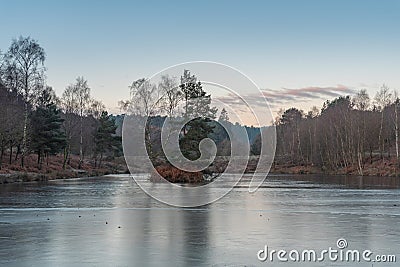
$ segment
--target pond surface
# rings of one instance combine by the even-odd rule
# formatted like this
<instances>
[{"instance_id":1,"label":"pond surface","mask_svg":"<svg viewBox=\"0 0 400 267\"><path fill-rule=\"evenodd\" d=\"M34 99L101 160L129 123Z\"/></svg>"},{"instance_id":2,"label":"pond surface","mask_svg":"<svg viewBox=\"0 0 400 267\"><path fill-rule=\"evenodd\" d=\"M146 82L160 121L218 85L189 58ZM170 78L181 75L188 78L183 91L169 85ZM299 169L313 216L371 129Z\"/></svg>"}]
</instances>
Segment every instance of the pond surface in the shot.
<instances>
[{"instance_id":1,"label":"pond surface","mask_svg":"<svg viewBox=\"0 0 400 267\"><path fill-rule=\"evenodd\" d=\"M208 206L189 209L174 208L156 201L145 194L130 177L121 175L23 184L0 185L0 266L300 266L399 266L400 256L400 199L399 178L357 178L309 176L270 175L261 188L254 195L248 192L246 179L232 190L227 196ZM314 250L319 252L330 247L338 249L336 243L339 238L347 239L348 249L370 250L376 255L396 255L397 263L331 261L327 258L319 262L282 262L277 259L260 261L256 254L267 246L269 250ZM162 183L153 186L162 187Z\"/></svg>"}]
</instances>

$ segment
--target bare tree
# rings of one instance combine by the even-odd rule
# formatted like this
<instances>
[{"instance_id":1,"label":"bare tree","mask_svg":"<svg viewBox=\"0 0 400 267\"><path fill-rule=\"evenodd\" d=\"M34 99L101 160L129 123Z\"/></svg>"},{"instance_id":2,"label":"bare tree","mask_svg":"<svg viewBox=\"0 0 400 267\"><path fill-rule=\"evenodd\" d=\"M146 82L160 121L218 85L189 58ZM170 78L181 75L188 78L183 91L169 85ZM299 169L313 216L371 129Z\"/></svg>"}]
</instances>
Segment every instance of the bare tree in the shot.
<instances>
[{"instance_id":1,"label":"bare tree","mask_svg":"<svg viewBox=\"0 0 400 267\"><path fill-rule=\"evenodd\" d=\"M400 100L398 96L398 94L397 90L393 90L394 100L394 106L393 104L394 112L395 139L396 158L396 170L398 170L400 166L399 157L399 129L398 112L398 108Z\"/></svg>"},{"instance_id":2,"label":"bare tree","mask_svg":"<svg viewBox=\"0 0 400 267\"><path fill-rule=\"evenodd\" d=\"M357 139L356 137L357 143L357 158L359 173L361 175L363 175L363 160L365 157L365 153L366 119L366 114L368 109L370 105L370 98L366 90L367 89L362 89L356 93L356 94L353 98L353 105L358 109L357 116Z\"/></svg>"},{"instance_id":3,"label":"bare tree","mask_svg":"<svg viewBox=\"0 0 400 267\"><path fill-rule=\"evenodd\" d=\"M89 105L91 100L90 95L90 89L86 80L82 77L78 77L75 84L74 89L74 93L76 94L77 104L78 111L80 120L80 132L79 153L80 157L79 164L78 168L81 168L83 161L83 120L89 109Z\"/></svg>"},{"instance_id":4,"label":"bare tree","mask_svg":"<svg viewBox=\"0 0 400 267\"><path fill-rule=\"evenodd\" d=\"M182 93L179 88L176 78L172 78L167 75L165 75L161 77L161 80L158 86L158 88L162 96L161 99L163 103L162 102L162 106L166 111L168 116L171 117L174 115L174 112L179 104L182 99L183 101L183 97Z\"/></svg>"},{"instance_id":5,"label":"bare tree","mask_svg":"<svg viewBox=\"0 0 400 267\"><path fill-rule=\"evenodd\" d=\"M70 149L71 149L70 144L72 137L72 132L75 125L74 118L77 115L79 119L79 153L80 157L79 164L78 168L81 168L83 161L84 154L83 151L84 121L84 117L90 113L90 107L93 102L90 96L90 88L86 80L82 77L78 77L75 83L67 87L64 92L62 97L63 103L64 112L66 113L66 121L64 125L66 126L67 138L69 142L67 146L68 148L64 155L65 156L64 163L65 168L65 163L69 157Z\"/></svg>"},{"instance_id":6,"label":"bare tree","mask_svg":"<svg viewBox=\"0 0 400 267\"><path fill-rule=\"evenodd\" d=\"M21 96L15 92L10 91L6 88L0 83L0 168L1 170L2 160L7 148L9 153L9 164L13 163L12 162L13 154L13 147L18 145L21 143L23 130L24 106L24 102Z\"/></svg>"},{"instance_id":7,"label":"bare tree","mask_svg":"<svg viewBox=\"0 0 400 267\"><path fill-rule=\"evenodd\" d=\"M88 114L92 116L97 120L101 117L102 114L106 109L105 105L100 101L93 99L91 99L90 102L89 107Z\"/></svg>"},{"instance_id":8,"label":"bare tree","mask_svg":"<svg viewBox=\"0 0 400 267\"><path fill-rule=\"evenodd\" d=\"M353 99L353 102L355 106L358 110L364 111L368 109L370 106L370 98L366 90L367 89L361 89L361 90L357 92Z\"/></svg>"},{"instance_id":9,"label":"bare tree","mask_svg":"<svg viewBox=\"0 0 400 267\"><path fill-rule=\"evenodd\" d=\"M77 115L78 111L78 105L76 97L74 85L67 86L62 95L61 102L62 109L64 113L64 121L63 125L67 140L67 144L64 150L64 158L63 167L65 170L66 164L70 161L71 148L71 144L74 132L78 125Z\"/></svg>"},{"instance_id":10,"label":"bare tree","mask_svg":"<svg viewBox=\"0 0 400 267\"><path fill-rule=\"evenodd\" d=\"M378 140L380 148L381 156L382 160L385 147L385 144L383 136L384 118L384 109L391 104L392 95L388 86L384 84L383 84L379 91L377 93L375 97L375 101L379 110L381 113L380 127Z\"/></svg>"},{"instance_id":11,"label":"bare tree","mask_svg":"<svg viewBox=\"0 0 400 267\"><path fill-rule=\"evenodd\" d=\"M24 115L22 147L21 166L24 166L24 159L27 152L27 145L28 117L29 107L31 104L32 94L35 89L43 85L44 75L45 67L44 69L45 54L44 49L39 45L37 41L30 38L19 37L19 39L14 39L9 49L4 58L4 62L3 67L5 75L3 75L3 80L5 83L6 87L19 92L23 95L25 103Z\"/></svg>"}]
</instances>

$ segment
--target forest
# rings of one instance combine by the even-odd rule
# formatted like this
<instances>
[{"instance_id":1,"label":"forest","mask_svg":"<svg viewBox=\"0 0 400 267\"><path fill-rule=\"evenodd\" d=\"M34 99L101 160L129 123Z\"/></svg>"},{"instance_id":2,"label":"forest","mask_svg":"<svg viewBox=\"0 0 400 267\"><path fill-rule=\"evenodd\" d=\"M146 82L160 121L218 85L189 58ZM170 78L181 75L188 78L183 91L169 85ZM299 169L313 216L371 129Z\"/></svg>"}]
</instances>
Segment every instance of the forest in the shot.
<instances>
[{"instance_id":1,"label":"forest","mask_svg":"<svg viewBox=\"0 0 400 267\"><path fill-rule=\"evenodd\" d=\"M385 83L377 91L375 95L371 98L365 89L361 89L353 96L341 96L329 101L324 102L320 111L314 106L310 111L305 112L296 108L281 109L274 123L277 134L277 143L275 163L284 167L297 166L315 167L321 171L336 173L366 175L397 175L399 168L399 117L398 112L400 99L396 90L391 90ZM258 137L253 144L253 153L258 155L260 147L260 141Z\"/></svg>"},{"instance_id":2,"label":"forest","mask_svg":"<svg viewBox=\"0 0 400 267\"><path fill-rule=\"evenodd\" d=\"M63 169L82 169L85 164L89 164L96 168L100 168L104 158L122 155L121 138L115 134L117 129L114 117L109 114L102 103L92 97L88 81L81 77L77 77L75 81L68 85L60 97L56 96L55 91L46 82L46 69L45 65L46 53L36 40L29 37L21 37L13 40L8 50L1 54L0 63L0 169L7 167L10 170L40 171L49 164L49 159L56 156ZM32 155L36 155L35 161L32 160Z\"/></svg>"}]
</instances>

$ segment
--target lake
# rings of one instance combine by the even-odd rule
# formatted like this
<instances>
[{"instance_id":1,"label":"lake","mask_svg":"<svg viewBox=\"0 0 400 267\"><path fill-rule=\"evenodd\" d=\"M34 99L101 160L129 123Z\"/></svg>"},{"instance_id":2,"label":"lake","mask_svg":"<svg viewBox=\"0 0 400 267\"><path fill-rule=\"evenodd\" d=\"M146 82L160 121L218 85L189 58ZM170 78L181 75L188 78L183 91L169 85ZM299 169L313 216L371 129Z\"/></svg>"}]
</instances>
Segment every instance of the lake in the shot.
<instances>
[{"instance_id":1,"label":"lake","mask_svg":"<svg viewBox=\"0 0 400 267\"><path fill-rule=\"evenodd\" d=\"M296 176L290 175L270 175L256 193L250 194L247 189L248 181L247 177L227 195L215 203L203 207L186 209L172 207L161 203L146 195L136 184L132 178L126 175L112 175L103 177L48 181L44 183L32 183L0 185L0 265L6 266L297 266L301 264L305 266L398 266L400 259L400 191L399 178L323 176L309 175ZM330 247L337 249L337 239L346 239L348 249L363 251L370 250L376 255L395 255L398 263L333 261L326 258L322 261L301 263L280 261L277 257L259 261L257 254L267 246L269 250L299 251L312 250L319 252ZM153 184L162 188L164 184ZM227 180L226 186L231 186Z\"/></svg>"}]
</instances>

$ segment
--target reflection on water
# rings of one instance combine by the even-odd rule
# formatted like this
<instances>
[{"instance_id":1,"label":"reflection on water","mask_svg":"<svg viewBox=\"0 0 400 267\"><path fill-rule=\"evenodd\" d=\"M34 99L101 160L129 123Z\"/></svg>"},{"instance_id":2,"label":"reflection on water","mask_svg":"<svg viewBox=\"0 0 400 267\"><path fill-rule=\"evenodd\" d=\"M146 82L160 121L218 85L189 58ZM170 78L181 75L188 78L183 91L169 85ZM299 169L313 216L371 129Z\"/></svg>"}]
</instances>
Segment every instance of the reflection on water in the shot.
<instances>
[{"instance_id":1,"label":"reflection on water","mask_svg":"<svg viewBox=\"0 0 400 267\"><path fill-rule=\"evenodd\" d=\"M115 176L25 184L4 185L0 187L0 265L9 266L218 266L298 266L294 263L258 262L256 253L266 245L273 249L324 249L335 246L338 238L346 238L351 249L370 249L376 253L397 255L399 261L400 255L398 245L400 241L399 223L400 215L399 180L395 178L367 177L360 178L303 176L280 176L270 176L256 194L249 194L246 187L250 179L245 179L223 199L208 206L191 209L173 208L155 201L142 192L128 176ZM305 266L350 266L350 263L324 262L314 264L306 262ZM399 266L393 262L373 266ZM162 183L153 186L163 188ZM361 263L353 266L366 266ZM227 181L226 186L233 186Z\"/></svg>"}]
</instances>

